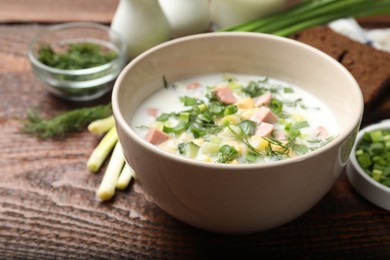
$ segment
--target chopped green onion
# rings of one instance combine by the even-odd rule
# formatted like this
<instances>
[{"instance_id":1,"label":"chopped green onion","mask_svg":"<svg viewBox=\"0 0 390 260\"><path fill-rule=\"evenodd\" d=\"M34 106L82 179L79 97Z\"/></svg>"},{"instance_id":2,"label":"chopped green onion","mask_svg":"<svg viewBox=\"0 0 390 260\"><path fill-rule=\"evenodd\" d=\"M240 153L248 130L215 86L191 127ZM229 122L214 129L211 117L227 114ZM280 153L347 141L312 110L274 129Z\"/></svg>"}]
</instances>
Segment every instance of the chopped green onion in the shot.
<instances>
[{"instance_id":1,"label":"chopped green onion","mask_svg":"<svg viewBox=\"0 0 390 260\"><path fill-rule=\"evenodd\" d=\"M197 104L197 99L195 98L190 97L186 96L182 97L180 97L180 101L186 106L192 106Z\"/></svg>"},{"instance_id":2,"label":"chopped green onion","mask_svg":"<svg viewBox=\"0 0 390 260\"><path fill-rule=\"evenodd\" d=\"M284 93L294 93L294 89L293 88L289 88L285 87L286 88L283 88Z\"/></svg>"},{"instance_id":3,"label":"chopped green onion","mask_svg":"<svg viewBox=\"0 0 390 260\"><path fill-rule=\"evenodd\" d=\"M309 127L309 125L307 121L300 121L296 123L293 125L294 128L299 129Z\"/></svg>"},{"instance_id":4,"label":"chopped green onion","mask_svg":"<svg viewBox=\"0 0 390 260\"><path fill-rule=\"evenodd\" d=\"M270 105L271 110L276 114L279 115L282 113L283 109L283 104L280 100L274 99L272 99Z\"/></svg>"},{"instance_id":5,"label":"chopped green onion","mask_svg":"<svg viewBox=\"0 0 390 260\"><path fill-rule=\"evenodd\" d=\"M155 121L165 122L172 116L175 114L169 113L163 113L155 119L157 120Z\"/></svg>"},{"instance_id":6,"label":"chopped green onion","mask_svg":"<svg viewBox=\"0 0 390 260\"><path fill-rule=\"evenodd\" d=\"M259 96L267 92L268 90L268 89L262 86L260 86L260 83L264 83L267 82L268 78L261 82L251 81L250 81L246 87L242 89L242 91L252 98Z\"/></svg>"},{"instance_id":7,"label":"chopped green onion","mask_svg":"<svg viewBox=\"0 0 390 260\"><path fill-rule=\"evenodd\" d=\"M367 168L372 165L372 162L369 154L368 153L365 153L358 155L357 159L359 163L362 167Z\"/></svg>"},{"instance_id":8,"label":"chopped green onion","mask_svg":"<svg viewBox=\"0 0 390 260\"><path fill-rule=\"evenodd\" d=\"M239 153L238 152L233 146L227 145L223 145L219 150L220 154L219 158L217 160L218 163L228 163L232 161L237 157Z\"/></svg>"},{"instance_id":9,"label":"chopped green onion","mask_svg":"<svg viewBox=\"0 0 390 260\"><path fill-rule=\"evenodd\" d=\"M219 115L223 114L224 110L224 106L218 102L212 102L209 107L210 114L211 113L215 115Z\"/></svg>"},{"instance_id":10,"label":"chopped green onion","mask_svg":"<svg viewBox=\"0 0 390 260\"><path fill-rule=\"evenodd\" d=\"M179 120L184 122L188 123L190 119L190 113L186 112L181 112L179 115Z\"/></svg>"},{"instance_id":11,"label":"chopped green onion","mask_svg":"<svg viewBox=\"0 0 390 260\"><path fill-rule=\"evenodd\" d=\"M297 153L298 154L304 154L309 152L309 148L305 145L299 144L294 144L293 147L293 151Z\"/></svg>"},{"instance_id":12,"label":"chopped green onion","mask_svg":"<svg viewBox=\"0 0 390 260\"><path fill-rule=\"evenodd\" d=\"M377 131L370 132L369 134L373 143L377 143L377 142L381 141L381 140L383 137L382 132L381 130L377 130Z\"/></svg>"},{"instance_id":13,"label":"chopped green onion","mask_svg":"<svg viewBox=\"0 0 390 260\"><path fill-rule=\"evenodd\" d=\"M389 187L390 187L390 148L385 145L387 141L390 137L390 130L382 130L381 129L373 131L363 133L363 137L357 145L355 152L356 158L359 164L365 172L375 180Z\"/></svg>"},{"instance_id":14,"label":"chopped green onion","mask_svg":"<svg viewBox=\"0 0 390 260\"><path fill-rule=\"evenodd\" d=\"M238 125L243 131L247 136L251 136L255 134L256 132L257 127L257 123L253 121L249 120L245 120L241 122Z\"/></svg>"},{"instance_id":15,"label":"chopped green onion","mask_svg":"<svg viewBox=\"0 0 390 260\"><path fill-rule=\"evenodd\" d=\"M235 105L230 105L226 107L224 111L224 115L226 116L229 115L234 114L238 111L238 107Z\"/></svg>"}]
</instances>

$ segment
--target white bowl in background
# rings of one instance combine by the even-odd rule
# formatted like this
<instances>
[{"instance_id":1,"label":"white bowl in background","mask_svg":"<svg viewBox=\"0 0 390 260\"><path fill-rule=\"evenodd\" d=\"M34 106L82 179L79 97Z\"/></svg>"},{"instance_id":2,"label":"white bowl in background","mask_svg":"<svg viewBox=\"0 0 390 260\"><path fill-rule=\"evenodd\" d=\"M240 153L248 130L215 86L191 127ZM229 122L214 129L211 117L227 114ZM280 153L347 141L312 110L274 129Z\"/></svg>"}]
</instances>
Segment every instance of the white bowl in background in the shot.
<instances>
[{"instance_id":1,"label":"white bowl in background","mask_svg":"<svg viewBox=\"0 0 390 260\"><path fill-rule=\"evenodd\" d=\"M347 176L354 189L358 192L369 201L382 208L390 211L390 188L380 183L372 178L366 174L359 164L356 158L355 151L357 146L364 135L364 133L373 131L381 129L390 129L390 120L384 120L384 121L368 126L359 131L354 147L350 156L350 160L347 165Z\"/></svg>"}]
</instances>

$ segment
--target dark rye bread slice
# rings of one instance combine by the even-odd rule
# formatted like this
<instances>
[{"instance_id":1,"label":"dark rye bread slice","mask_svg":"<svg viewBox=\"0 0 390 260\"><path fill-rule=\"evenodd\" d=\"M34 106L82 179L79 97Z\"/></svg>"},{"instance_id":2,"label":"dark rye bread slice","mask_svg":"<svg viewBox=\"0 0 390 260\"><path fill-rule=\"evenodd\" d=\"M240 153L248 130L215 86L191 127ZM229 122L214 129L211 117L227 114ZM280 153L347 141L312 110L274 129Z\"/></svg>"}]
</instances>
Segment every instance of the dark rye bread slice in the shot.
<instances>
[{"instance_id":1,"label":"dark rye bread slice","mask_svg":"<svg viewBox=\"0 0 390 260\"><path fill-rule=\"evenodd\" d=\"M377 50L367 45L362 44L352 40L332 30L325 26L319 26L294 34L291 38L310 45L321 50L336 59L348 69L358 82L363 94L365 106L365 110L363 120L363 125L369 123L390 117L390 53Z\"/></svg>"}]
</instances>

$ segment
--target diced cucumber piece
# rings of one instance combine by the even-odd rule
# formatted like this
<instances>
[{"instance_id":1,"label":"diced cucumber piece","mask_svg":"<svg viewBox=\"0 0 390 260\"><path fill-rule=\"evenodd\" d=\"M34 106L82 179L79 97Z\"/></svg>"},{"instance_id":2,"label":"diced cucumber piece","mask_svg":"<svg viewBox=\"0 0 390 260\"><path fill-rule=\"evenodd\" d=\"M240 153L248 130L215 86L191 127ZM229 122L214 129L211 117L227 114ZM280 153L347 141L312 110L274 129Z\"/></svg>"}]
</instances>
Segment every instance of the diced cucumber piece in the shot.
<instances>
[{"instance_id":1,"label":"diced cucumber piece","mask_svg":"<svg viewBox=\"0 0 390 260\"><path fill-rule=\"evenodd\" d=\"M189 142L187 143L183 143L179 144L178 150L179 148L179 153L183 155L188 158L195 159L198 154L199 150L199 146L197 145L193 142Z\"/></svg>"},{"instance_id":2,"label":"diced cucumber piece","mask_svg":"<svg viewBox=\"0 0 390 260\"><path fill-rule=\"evenodd\" d=\"M221 120L221 125L225 126L232 125L236 125L241 122L241 119L239 115L233 114L234 115L230 115L224 116Z\"/></svg>"},{"instance_id":3,"label":"diced cucumber piece","mask_svg":"<svg viewBox=\"0 0 390 260\"><path fill-rule=\"evenodd\" d=\"M179 120L183 122L189 122L190 117L190 113L186 112L183 112L179 114Z\"/></svg>"},{"instance_id":4,"label":"diced cucumber piece","mask_svg":"<svg viewBox=\"0 0 390 260\"><path fill-rule=\"evenodd\" d=\"M200 148L200 153L208 155L217 154L219 151L220 147L221 146L215 143L209 142L205 142Z\"/></svg>"},{"instance_id":5,"label":"diced cucumber piece","mask_svg":"<svg viewBox=\"0 0 390 260\"><path fill-rule=\"evenodd\" d=\"M211 142L215 144L220 144L221 142L221 137L217 136L213 136L210 141Z\"/></svg>"},{"instance_id":6,"label":"diced cucumber piece","mask_svg":"<svg viewBox=\"0 0 390 260\"><path fill-rule=\"evenodd\" d=\"M158 129L158 130L162 131L164 127L164 123L163 122L157 121L154 126L154 128Z\"/></svg>"},{"instance_id":7,"label":"diced cucumber piece","mask_svg":"<svg viewBox=\"0 0 390 260\"><path fill-rule=\"evenodd\" d=\"M200 112L202 112L206 111L207 107L207 105L203 103L199 105L198 104L198 108Z\"/></svg>"}]
</instances>

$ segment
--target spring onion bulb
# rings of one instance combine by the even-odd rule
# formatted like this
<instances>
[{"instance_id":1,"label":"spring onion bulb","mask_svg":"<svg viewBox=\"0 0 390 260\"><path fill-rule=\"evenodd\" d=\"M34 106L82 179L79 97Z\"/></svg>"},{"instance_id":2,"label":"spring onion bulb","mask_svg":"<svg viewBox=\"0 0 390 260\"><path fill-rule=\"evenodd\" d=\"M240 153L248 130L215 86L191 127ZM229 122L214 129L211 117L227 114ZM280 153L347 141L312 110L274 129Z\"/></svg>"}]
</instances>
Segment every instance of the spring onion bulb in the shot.
<instances>
[{"instance_id":1,"label":"spring onion bulb","mask_svg":"<svg viewBox=\"0 0 390 260\"><path fill-rule=\"evenodd\" d=\"M94 149L87 162L87 167L90 171L95 172L97 172L100 168L104 161L112 150L118 140L118 136L116 131L116 127L114 126L109 130L103 138L95 149Z\"/></svg>"},{"instance_id":2,"label":"spring onion bulb","mask_svg":"<svg viewBox=\"0 0 390 260\"><path fill-rule=\"evenodd\" d=\"M272 15L236 25L234 26L222 28L220 31L237 31L258 32L272 34L282 36L287 36L310 27L326 23L338 19L346 17L360 17L374 15L390 14L390 0L377 0L373 1L361 0L306 0L289 9L283 10Z\"/></svg>"},{"instance_id":3,"label":"spring onion bulb","mask_svg":"<svg viewBox=\"0 0 390 260\"><path fill-rule=\"evenodd\" d=\"M120 190L122 190L126 188L135 174L133 169L126 163L125 164L116 183L116 188Z\"/></svg>"},{"instance_id":4,"label":"spring onion bulb","mask_svg":"<svg viewBox=\"0 0 390 260\"><path fill-rule=\"evenodd\" d=\"M114 148L113 152L102 180L100 185L96 193L97 197L102 200L108 200L112 198L115 194L116 184L125 162L123 155L121 146L119 142L117 142Z\"/></svg>"},{"instance_id":5,"label":"spring onion bulb","mask_svg":"<svg viewBox=\"0 0 390 260\"><path fill-rule=\"evenodd\" d=\"M109 131L115 124L115 120L112 114L111 116L104 118L96 120L92 122L88 125L88 131L96 135L100 135L105 133Z\"/></svg>"}]
</instances>

